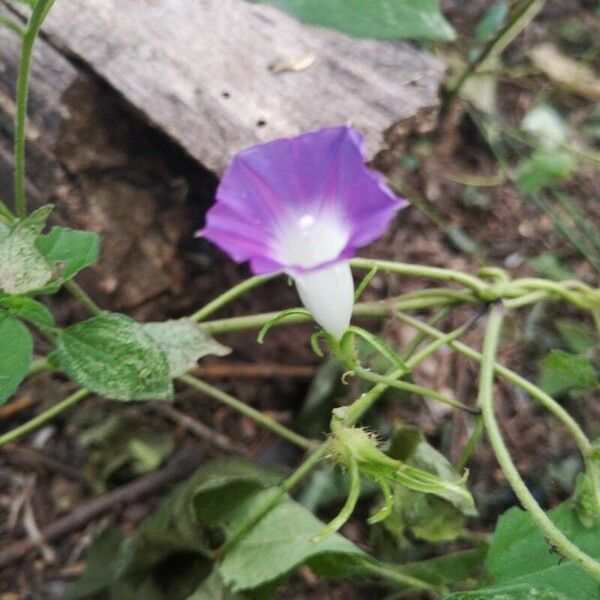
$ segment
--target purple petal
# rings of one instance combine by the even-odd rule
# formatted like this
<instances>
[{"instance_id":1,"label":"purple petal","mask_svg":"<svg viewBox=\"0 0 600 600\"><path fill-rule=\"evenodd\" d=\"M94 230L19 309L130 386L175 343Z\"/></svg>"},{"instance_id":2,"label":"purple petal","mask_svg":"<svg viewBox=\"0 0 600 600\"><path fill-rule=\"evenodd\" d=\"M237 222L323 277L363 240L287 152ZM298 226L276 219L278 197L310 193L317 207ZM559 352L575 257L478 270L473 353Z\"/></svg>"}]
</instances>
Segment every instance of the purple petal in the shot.
<instances>
[{"instance_id":1,"label":"purple petal","mask_svg":"<svg viewBox=\"0 0 600 600\"><path fill-rule=\"evenodd\" d=\"M217 192L217 202L207 213L207 225L200 234L218 245L239 262L249 260L254 273L265 273L279 270L298 271L313 270L351 256L356 248L376 239L385 229L396 211L407 204L397 199L385 185L381 176L365 168L362 136L349 126L329 128L259 145L239 153L225 173Z\"/></svg>"}]
</instances>

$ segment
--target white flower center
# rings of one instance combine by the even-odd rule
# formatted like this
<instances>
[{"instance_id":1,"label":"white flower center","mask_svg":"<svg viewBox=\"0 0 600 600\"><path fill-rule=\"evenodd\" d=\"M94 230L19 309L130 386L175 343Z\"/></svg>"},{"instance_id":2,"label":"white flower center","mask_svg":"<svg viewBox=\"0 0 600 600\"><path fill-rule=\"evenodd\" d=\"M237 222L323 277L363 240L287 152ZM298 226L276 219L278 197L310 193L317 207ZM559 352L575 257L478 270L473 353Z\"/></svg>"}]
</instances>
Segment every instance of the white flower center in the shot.
<instances>
[{"instance_id":1,"label":"white flower center","mask_svg":"<svg viewBox=\"0 0 600 600\"><path fill-rule=\"evenodd\" d=\"M319 215L307 213L289 219L281 228L279 239L279 260L285 265L311 268L335 259L344 248L348 240L349 233L348 228L338 215L323 213Z\"/></svg>"}]
</instances>

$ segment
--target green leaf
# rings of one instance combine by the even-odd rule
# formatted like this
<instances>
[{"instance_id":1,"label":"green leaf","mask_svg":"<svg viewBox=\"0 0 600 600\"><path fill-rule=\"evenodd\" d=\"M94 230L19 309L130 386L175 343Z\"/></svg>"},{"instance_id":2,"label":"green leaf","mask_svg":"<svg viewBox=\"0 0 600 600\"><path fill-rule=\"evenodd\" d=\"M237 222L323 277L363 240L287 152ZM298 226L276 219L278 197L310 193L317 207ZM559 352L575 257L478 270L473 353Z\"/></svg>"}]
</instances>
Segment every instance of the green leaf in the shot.
<instances>
[{"instance_id":1,"label":"green leaf","mask_svg":"<svg viewBox=\"0 0 600 600\"><path fill-rule=\"evenodd\" d=\"M98 259L100 238L96 233L55 226L51 229L49 233L38 237L35 242L36 247L50 265L61 264L60 278L62 282L72 278L81 270L96 263ZM58 289L59 285L55 284L54 289Z\"/></svg>"},{"instance_id":2,"label":"green leaf","mask_svg":"<svg viewBox=\"0 0 600 600\"><path fill-rule=\"evenodd\" d=\"M58 336L56 350L60 366L76 383L106 398L123 401L157 399L165 400L173 397L173 389L167 357L153 339L147 334L142 326L126 316L112 313L100 315L72 326L62 331Z\"/></svg>"},{"instance_id":3,"label":"green leaf","mask_svg":"<svg viewBox=\"0 0 600 600\"><path fill-rule=\"evenodd\" d=\"M599 346L600 341L597 334L593 328L587 326L579 321L567 319L563 319L556 322L556 326L562 339L569 348L569 350L577 354L584 354Z\"/></svg>"},{"instance_id":4,"label":"green leaf","mask_svg":"<svg viewBox=\"0 0 600 600\"><path fill-rule=\"evenodd\" d=\"M196 365L197 360L207 355L224 356L230 353L231 349L219 343L211 337L197 323L187 318L158 323L147 323L142 325L145 332L150 335L163 351L168 359L171 377L177 377L184 374Z\"/></svg>"},{"instance_id":5,"label":"green leaf","mask_svg":"<svg viewBox=\"0 0 600 600\"><path fill-rule=\"evenodd\" d=\"M12 229L9 235L0 242L0 290L12 294L20 294L40 289L52 278L52 271L42 254L35 248L35 241L43 228L48 217L53 208L50 204L33 212L26 218L17 222Z\"/></svg>"},{"instance_id":6,"label":"green leaf","mask_svg":"<svg viewBox=\"0 0 600 600\"><path fill-rule=\"evenodd\" d=\"M290 499L285 499L260 520L256 526L236 544L226 555L219 569L225 583L235 592L254 588L281 577L308 561L315 561L318 566L320 555L335 555L342 561L355 557L363 556L363 552L349 541L336 533L319 542L313 541L314 536L321 532L325 525L304 507Z\"/></svg>"},{"instance_id":7,"label":"green leaf","mask_svg":"<svg viewBox=\"0 0 600 600\"><path fill-rule=\"evenodd\" d=\"M338 30L357 37L385 39L423 39L449 41L455 39L454 29L444 18L440 10L438 0L286 0L263 0L263 3L268 3L290 13L302 21Z\"/></svg>"},{"instance_id":8,"label":"green leaf","mask_svg":"<svg viewBox=\"0 0 600 600\"><path fill-rule=\"evenodd\" d=\"M517 184L520 190L527 195L536 195L542 188L547 187L564 180L568 179L573 172L576 166L576 162L570 153L558 150L540 150L535 152L531 157L521 164L517 174Z\"/></svg>"},{"instance_id":9,"label":"green leaf","mask_svg":"<svg viewBox=\"0 0 600 600\"><path fill-rule=\"evenodd\" d=\"M572 271L565 267L553 254L547 253L543 253L528 260L528 264L540 275L556 281L559 281L571 278L573 275Z\"/></svg>"},{"instance_id":10,"label":"green leaf","mask_svg":"<svg viewBox=\"0 0 600 600\"><path fill-rule=\"evenodd\" d=\"M10 227L1 220L0 221L0 243L1 243L10 235L11 229Z\"/></svg>"},{"instance_id":11,"label":"green leaf","mask_svg":"<svg viewBox=\"0 0 600 600\"><path fill-rule=\"evenodd\" d=\"M279 477L237 459L228 459L209 463L200 469L190 478L174 489L163 501L158 509L144 521L132 537L128 539L121 552L121 574L137 573L150 570L174 553L195 552L205 557L210 556L216 542L224 539L231 517L247 497L279 481Z\"/></svg>"},{"instance_id":12,"label":"green leaf","mask_svg":"<svg viewBox=\"0 0 600 600\"><path fill-rule=\"evenodd\" d=\"M504 0L491 6L482 18L478 23L475 30L475 36L478 42L486 42L492 39L504 24L505 21L508 14L508 4Z\"/></svg>"},{"instance_id":13,"label":"green leaf","mask_svg":"<svg viewBox=\"0 0 600 600\"><path fill-rule=\"evenodd\" d=\"M467 592L455 594L445 597L445 600L575 600L575 598L556 592L551 589L532 586L525 584L517 584L495 588L488 588L474 592Z\"/></svg>"},{"instance_id":14,"label":"green leaf","mask_svg":"<svg viewBox=\"0 0 600 600\"><path fill-rule=\"evenodd\" d=\"M4 295L0 293L0 307L4 308L12 315L20 318L40 327L44 328L53 327L55 323L54 317L47 307L41 303L27 296L15 295Z\"/></svg>"},{"instance_id":15,"label":"green leaf","mask_svg":"<svg viewBox=\"0 0 600 600\"><path fill-rule=\"evenodd\" d=\"M596 600L600 595L600 583L573 562L564 559L549 548L542 532L527 513L517 508L512 508L500 517L485 562L485 578L491 582L489 587L471 592L452 594L448 600L489 600L493 599L514 600ZM600 558L600 527L588 528L583 526L568 502L547 513L551 519L573 543L595 558Z\"/></svg>"},{"instance_id":16,"label":"green leaf","mask_svg":"<svg viewBox=\"0 0 600 600\"><path fill-rule=\"evenodd\" d=\"M245 600L245 597L239 594L231 592L224 583L217 569L215 569L203 582L187 600Z\"/></svg>"},{"instance_id":17,"label":"green leaf","mask_svg":"<svg viewBox=\"0 0 600 600\"><path fill-rule=\"evenodd\" d=\"M420 494L403 489L398 486L396 493L401 490L407 493L401 495L401 502L402 514L405 524L417 538L431 543L439 543L445 541L453 541L457 539L464 529L465 521L464 515L451 503L441 498L427 494Z\"/></svg>"},{"instance_id":18,"label":"green leaf","mask_svg":"<svg viewBox=\"0 0 600 600\"><path fill-rule=\"evenodd\" d=\"M600 384L595 369L588 359L582 356L568 353L554 348L542 361L542 370L539 385L546 393L552 396L559 396L567 392L573 392L577 394L582 394L597 389Z\"/></svg>"},{"instance_id":19,"label":"green leaf","mask_svg":"<svg viewBox=\"0 0 600 600\"><path fill-rule=\"evenodd\" d=\"M160 431L139 417L111 414L79 435L79 441L86 450L85 475L96 493L105 493L112 475L125 469L129 474L138 475L154 470L171 454L174 444L173 436L170 431Z\"/></svg>"},{"instance_id":20,"label":"green leaf","mask_svg":"<svg viewBox=\"0 0 600 600\"><path fill-rule=\"evenodd\" d=\"M118 551L124 537L118 528L110 526L104 529L94 540L88 551L85 571L79 580L69 587L65 593L64 600L77 600L89 598L106 588L113 580L118 567Z\"/></svg>"},{"instance_id":21,"label":"green leaf","mask_svg":"<svg viewBox=\"0 0 600 600\"><path fill-rule=\"evenodd\" d=\"M0 313L0 404L5 402L16 390L27 373L33 352L33 343L30 333L22 323L5 313Z\"/></svg>"}]
</instances>

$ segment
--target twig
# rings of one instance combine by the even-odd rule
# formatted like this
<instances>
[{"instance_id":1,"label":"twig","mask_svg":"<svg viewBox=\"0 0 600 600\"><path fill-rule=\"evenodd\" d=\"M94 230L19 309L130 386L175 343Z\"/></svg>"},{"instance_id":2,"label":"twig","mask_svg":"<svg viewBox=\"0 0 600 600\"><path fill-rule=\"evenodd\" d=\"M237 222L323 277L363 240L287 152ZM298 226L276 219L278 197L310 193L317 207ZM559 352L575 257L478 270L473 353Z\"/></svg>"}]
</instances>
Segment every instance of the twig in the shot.
<instances>
[{"instance_id":1,"label":"twig","mask_svg":"<svg viewBox=\"0 0 600 600\"><path fill-rule=\"evenodd\" d=\"M201 365L194 369L193 373L199 377L204 378L222 379L230 377L239 378L271 378L275 377L288 378L309 379L313 377L315 373L315 368L310 366L287 365L283 365L275 363L258 363L252 364L229 362L219 362L213 364Z\"/></svg>"},{"instance_id":2,"label":"twig","mask_svg":"<svg viewBox=\"0 0 600 600\"><path fill-rule=\"evenodd\" d=\"M216 431L205 425L196 419L177 410L171 406L163 403L157 403L152 405L152 409L188 430L199 438L210 443L218 448L227 452L244 455L246 451L244 447L234 442L224 435Z\"/></svg>"},{"instance_id":3,"label":"twig","mask_svg":"<svg viewBox=\"0 0 600 600\"><path fill-rule=\"evenodd\" d=\"M18 467L24 467L44 471L49 469L66 477L74 481L83 482L85 481L81 471L53 458L26 446L22 446L15 444L9 444L0 451L4 456L8 463L12 464Z\"/></svg>"},{"instance_id":4,"label":"twig","mask_svg":"<svg viewBox=\"0 0 600 600\"><path fill-rule=\"evenodd\" d=\"M42 538L47 542L51 542L79 529L102 515L123 505L134 502L184 478L201 464L202 456L197 452L184 450L180 453L162 469L140 478L133 482L79 506L66 516L58 519L41 530ZM36 543L29 539L22 539L0 550L0 568L3 568L25 557L27 553L36 547Z\"/></svg>"},{"instance_id":5,"label":"twig","mask_svg":"<svg viewBox=\"0 0 600 600\"><path fill-rule=\"evenodd\" d=\"M0 421L9 419L19 413L26 410L35 404L35 401L33 397L26 395L18 397L14 400L0 408Z\"/></svg>"}]
</instances>

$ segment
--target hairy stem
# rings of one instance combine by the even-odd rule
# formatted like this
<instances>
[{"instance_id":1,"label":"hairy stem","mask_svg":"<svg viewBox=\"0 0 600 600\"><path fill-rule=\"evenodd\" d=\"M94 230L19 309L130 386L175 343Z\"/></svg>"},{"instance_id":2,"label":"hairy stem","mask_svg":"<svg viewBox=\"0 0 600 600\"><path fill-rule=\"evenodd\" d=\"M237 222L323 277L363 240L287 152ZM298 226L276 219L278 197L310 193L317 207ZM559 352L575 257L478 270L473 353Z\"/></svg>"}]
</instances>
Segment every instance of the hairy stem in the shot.
<instances>
[{"instance_id":1,"label":"hairy stem","mask_svg":"<svg viewBox=\"0 0 600 600\"><path fill-rule=\"evenodd\" d=\"M27 215L26 205L25 182L25 137L29 76L34 43L44 20L54 1L55 0L38 0L34 7L25 32L23 38L21 54L17 78L16 99L15 137L14 146L15 161L14 172L15 202L16 213L19 218L23 218Z\"/></svg>"}]
</instances>

